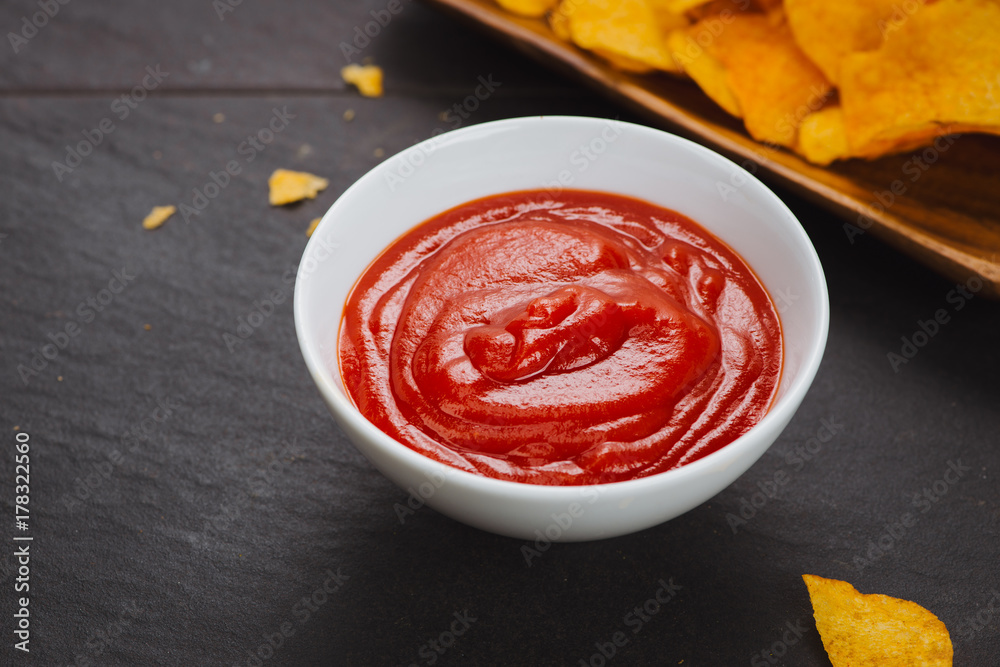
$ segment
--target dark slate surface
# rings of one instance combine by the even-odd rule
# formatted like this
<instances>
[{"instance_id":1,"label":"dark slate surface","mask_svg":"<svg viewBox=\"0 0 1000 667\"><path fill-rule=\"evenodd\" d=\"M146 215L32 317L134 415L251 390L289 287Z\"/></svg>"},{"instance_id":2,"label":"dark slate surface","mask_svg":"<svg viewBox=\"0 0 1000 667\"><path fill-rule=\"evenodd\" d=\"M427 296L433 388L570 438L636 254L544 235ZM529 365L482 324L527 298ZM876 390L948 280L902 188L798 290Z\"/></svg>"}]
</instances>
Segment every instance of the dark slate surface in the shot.
<instances>
[{"instance_id":1,"label":"dark slate surface","mask_svg":"<svg viewBox=\"0 0 1000 667\"><path fill-rule=\"evenodd\" d=\"M67 3L16 55L9 42L0 47L0 355L0 502L3 508L0 559L0 664L219 665L600 664L616 633L627 640L606 663L679 665L826 664L800 574L808 572L851 581L862 590L905 597L933 610L952 629L957 665L1000 665L1000 435L1000 307L981 298L965 299L947 282L866 236L849 243L837 219L782 191L815 242L827 272L832 304L830 341L819 375L796 418L773 448L733 486L689 514L638 534L602 542L553 546L527 566L519 542L467 528L424 507L401 523L392 507L407 498L355 452L329 417L300 360L293 327L288 276L305 245L304 227L377 161L449 125L438 116L470 92L478 76L492 74L504 84L467 122L534 114L575 113L628 118L632 116L420 5L404 2L404 10L363 53L387 67L387 97L363 100L339 82L340 44L381 2L243 2L221 22L209 2ZM146 233L138 223L153 204L186 203L231 159L242 169L200 215ZM328 175L332 184L317 200L278 210L266 206L266 177L277 166ZM30 535L30 655L14 650L14 535ZM30 530L13 526L15 434L31 435ZM223 340L259 301L276 290L286 297L249 339L230 351ZM106 118L115 127L75 169L58 179L50 165ZM111 106L156 63L171 75L124 119ZM267 124L275 109L295 117L252 162L239 152L240 141ZM948 319L909 362L894 370L887 358L942 308ZM0 8L0 27L14 31L39 5L10 1ZM19 372L50 341L64 347L25 383ZM661 581L681 587L656 613L636 612L661 589Z\"/></svg>"}]
</instances>

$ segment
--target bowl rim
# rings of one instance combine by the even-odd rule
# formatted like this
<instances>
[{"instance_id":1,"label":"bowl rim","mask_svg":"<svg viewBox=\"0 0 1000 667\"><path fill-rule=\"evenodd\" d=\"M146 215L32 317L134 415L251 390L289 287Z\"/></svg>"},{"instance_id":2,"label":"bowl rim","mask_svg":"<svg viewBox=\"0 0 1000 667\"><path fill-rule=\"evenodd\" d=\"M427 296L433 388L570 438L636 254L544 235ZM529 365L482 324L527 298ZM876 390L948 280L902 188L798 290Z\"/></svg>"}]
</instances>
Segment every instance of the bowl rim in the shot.
<instances>
[{"instance_id":1,"label":"bowl rim","mask_svg":"<svg viewBox=\"0 0 1000 667\"><path fill-rule=\"evenodd\" d=\"M366 437L368 444L427 475L438 473L457 486L508 496L512 493L529 500L536 497L548 501L577 499L582 490L637 492L667 484L676 484L714 468L725 469L739 461L744 450L750 448L770 430L777 429L774 439L791 419L812 383L823 358L829 331L829 297L825 274L815 248L798 219L778 196L755 176L724 156L692 141L663 130L625 121L595 117L562 115L517 117L475 124L438 134L389 156L349 186L326 212L306 245L299 262L293 296L293 310L297 339L308 370L342 429L343 421ZM305 329L304 294L309 280L303 271L305 259L317 251L324 228L332 228L344 203L383 175L397 159L414 151L440 151L452 143L475 140L475 133L486 139L526 123L569 124L614 124L629 132L637 133L693 151L707 161L729 173L738 170L753 189L790 222L788 232L795 236L794 242L806 251L804 261L815 278L815 286L819 293L816 328L818 333L807 345L797 375L773 403L763 418L746 432L720 449L694 461L669 470L639 478L607 483L579 485L546 485L498 479L462 470L427 457L393 438L366 419L350 398L341 378L326 367L318 348ZM783 356L779 391L786 380L787 346L782 322ZM773 302L772 290L758 277ZM341 390L333 388L338 382Z\"/></svg>"}]
</instances>

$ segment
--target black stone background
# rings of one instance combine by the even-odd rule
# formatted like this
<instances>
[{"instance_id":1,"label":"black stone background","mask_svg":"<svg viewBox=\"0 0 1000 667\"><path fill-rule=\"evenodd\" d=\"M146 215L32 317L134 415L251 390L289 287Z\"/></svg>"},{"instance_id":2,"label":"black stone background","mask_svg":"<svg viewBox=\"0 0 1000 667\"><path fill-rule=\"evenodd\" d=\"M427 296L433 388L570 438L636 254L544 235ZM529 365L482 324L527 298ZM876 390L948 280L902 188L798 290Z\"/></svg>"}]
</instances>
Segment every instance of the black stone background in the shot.
<instances>
[{"instance_id":1,"label":"black stone background","mask_svg":"<svg viewBox=\"0 0 1000 667\"><path fill-rule=\"evenodd\" d=\"M306 242L305 227L357 178L387 156L452 125L439 115L472 93L481 75L502 83L463 124L522 115L581 114L639 120L626 111L425 6L410 2L355 58L372 57L386 70L386 97L364 100L338 78L346 58L338 46L388 3L244 0L221 18L209 1L70 1L15 54L7 36L0 45L0 504L0 663L14 665L255 665L329 665L564 665L603 664L599 649L621 631L626 640L607 664L655 665L826 664L801 573L846 579L862 590L911 599L935 612L951 629L957 665L1000 665L1000 497L999 306L981 297L957 301L952 284L866 235L849 242L837 218L779 189L817 246L830 286L832 317L828 349L814 385L787 431L750 471L708 503L666 524L629 536L593 543L554 545L527 565L520 541L479 532L424 508L400 521L393 507L408 500L348 443L325 409L298 353L286 270L295 268ZM192 193L234 158L243 169L198 217L175 217L154 233L138 224L153 205L191 203ZM278 166L329 176L332 185L315 200L277 210L267 205L266 178ZM30 654L14 650L14 535L30 535ZM13 527L15 434L31 436L30 530ZM116 126L78 167L58 181L51 166L106 117ZM229 351L222 337L275 289L287 297L248 339ZM941 308L950 319L897 373L886 358ZM243 138L265 126L276 107L296 116L251 163L236 151ZM123 120L110 106L157 65L170 75ZM23 383L18 370L72 320L81 329L40 372ZM88 323L77 311L123 269L135 277ZM0 5L0 33L18 32L39 1L11 0ZM662 580L681 586L673 599L640 622L633 610L655 596ZM808 461L795 462L794 451L819 434L824 419L841 426ZM471 619L442 655L428 645L449 631L458 613ZM323 586L331 571L342 583L310 611L300 601ZM729 518L754 499L760 507L734 532ZM968 468L952 484L944 481L950 463ZM935 482L942 493L934 502L918 500ZM753 495L779 477L771 498ZM147 420L143 439L123 436ZM285 627L276 650L264 645Z\"/></svg>"}]
</instances>

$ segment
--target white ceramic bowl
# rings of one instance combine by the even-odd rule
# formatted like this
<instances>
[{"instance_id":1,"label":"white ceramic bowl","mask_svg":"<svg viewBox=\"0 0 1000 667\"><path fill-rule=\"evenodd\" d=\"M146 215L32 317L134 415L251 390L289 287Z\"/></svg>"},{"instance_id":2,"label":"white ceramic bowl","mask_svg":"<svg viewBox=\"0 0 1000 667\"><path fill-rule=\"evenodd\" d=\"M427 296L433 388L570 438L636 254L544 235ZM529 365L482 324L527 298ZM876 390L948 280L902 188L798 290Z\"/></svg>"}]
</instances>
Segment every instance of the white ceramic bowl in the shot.
<instances>
[{"instance_id":1,"label":"white ceramic bowl","mask_svg":"<svg viewBox=\"0 0 1000 667\"><path fill-rule=\"evenodd\" d=\"M435 136L386 160L349 188L327 212L308 243L299 266L294 296L295 326L306 365L337 422L359 450L386 476L411 494L411 506L426 504L454 519L499 534L540 542L593 540L630 533L664 522L710 499L748 469L778 437L799 406L820 364L828 333L828 297L822 267L806 234L788 208L766 187L742 168L708 149L662 131L623 122L583 117L530 117L486 123ZM364 418L349 399L338 370L337 333L346 297L360 274L379 253L402 234L433 215L473 199L511 191L559 186L603 191L636 197L684 213L727 243L750 264L771 294L781 316L784 340L784 365L777 398L769 413L746 434L713 454L674 470L631 481L580 487L540 486L491 479L457 470L429 459L390 438Z\"/></svg>"}]
</instances>

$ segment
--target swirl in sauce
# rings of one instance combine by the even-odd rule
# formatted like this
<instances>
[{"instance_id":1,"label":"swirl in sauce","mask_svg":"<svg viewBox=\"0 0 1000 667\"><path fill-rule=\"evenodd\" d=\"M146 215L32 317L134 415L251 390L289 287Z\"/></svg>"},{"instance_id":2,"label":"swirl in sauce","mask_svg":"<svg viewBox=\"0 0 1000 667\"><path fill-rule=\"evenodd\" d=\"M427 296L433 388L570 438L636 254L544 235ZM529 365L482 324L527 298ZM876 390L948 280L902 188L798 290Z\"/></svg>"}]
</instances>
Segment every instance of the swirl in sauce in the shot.
<instances>
[{"instance_id":1,"label":"swirl in sauce","mask_svg":"<svg viewBox=\"0 0 1000 667\"><path fill-rule=\"evenodd\" d=\"M510 193L470 202L432 218L398 239L363 273L346 303L339 341L341 375L357 408L380 429L418 452L454 467L496 478L534 484L573 485L624 481L672 469L718 450L751 428L769 410L780 376L783 351L779 321L769 297L747 264L718 239L679 213L638 200L604 193L572 190L556 194L540 191Z\"/></svg>"}]
</instances>

